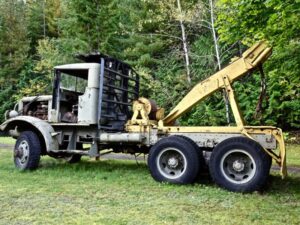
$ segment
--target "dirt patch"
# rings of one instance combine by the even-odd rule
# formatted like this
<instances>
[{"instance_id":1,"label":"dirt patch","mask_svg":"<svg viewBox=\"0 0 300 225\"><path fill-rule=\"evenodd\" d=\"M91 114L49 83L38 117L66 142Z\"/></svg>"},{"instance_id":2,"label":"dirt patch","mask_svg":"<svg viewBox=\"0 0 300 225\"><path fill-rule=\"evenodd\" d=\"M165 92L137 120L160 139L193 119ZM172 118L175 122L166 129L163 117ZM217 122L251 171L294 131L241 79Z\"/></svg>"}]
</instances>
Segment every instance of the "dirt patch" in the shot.
<instances>
[{"instance_id":1,"label":"dirt patch","mask_svg":"<svg viewBox=\"0 0 300 225\"><path fill-rule=\"evenodd\" d=\"M145 155L141 155L135 156L131 154L115 153L110 153L108 154L103 155L99 158L104 159L109 159L126 160L133 160L142 161L147 160L147 156Z\"/></svg>"},{"instance_id":2,"label":"dirt patch","mask_svg":"<svg viewBox=\"0 0 300 225\"><path fill-rule=\"evenodd\" d=\"M288 173L300 173L300 167L294 166L288 166L287 169ZM279 171L280 169L280 167L276 165L275 165L271 167L271 170L275 171Z\"/></svg>"},{"instance_id":3,"label":"dirt patch","mask_svg":"<svg viewBox=\"0 0 300 225\"><path fill-rule=\"evenodd\" d=\"M10 144L4 144L0 143L0 149L12 149L14 145Z\"/></svg>"}]
</instances>

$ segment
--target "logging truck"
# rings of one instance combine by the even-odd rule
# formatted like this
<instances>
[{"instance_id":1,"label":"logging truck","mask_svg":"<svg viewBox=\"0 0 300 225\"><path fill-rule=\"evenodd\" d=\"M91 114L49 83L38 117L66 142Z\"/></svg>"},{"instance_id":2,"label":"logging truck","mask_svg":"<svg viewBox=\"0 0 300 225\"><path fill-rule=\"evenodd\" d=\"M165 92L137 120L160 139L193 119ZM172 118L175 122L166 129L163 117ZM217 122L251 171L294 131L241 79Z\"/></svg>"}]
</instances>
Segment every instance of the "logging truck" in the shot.
<instances>
[{"instance_id":1,"label":"logging truck","mask_svg":"<svg viewBox=\"0 0 300 225\"><path fill-rule=\"evenodd\" d=\"M230 191L239 192L252 192L263 188L268 178L272 160L279 165L282 177L286 177L286 153L282 130L272 126L247 126L244 121L235 97L232 83L245 76L249 76L255 70L262 70L262 65L271 54L271 48L264 42L259 42L243 53L241 57L237 57L226 67L204 80L195 85L176 106L165 116L165 109L161 108L152 100L139 96L139 75L127 64L114 58L101 54L81 55L82 63L54 66L54 73L53 92L49 95L41 95L23 98L16 104L14 109L6 112L6 121L0 125L0 129L17 140L13 150L14 164L19 170L32 170L38 168L41 156L46 155L56 158L62 158L71 163L79 162L82 156L99 157L109 150L118 153L136 154L141 153L148 155L147 162L151 175L156 181L180 184L193 183L201 172L208 170L211 177L216 184ZM217 91L222 91L226 94L236 125L226 126L181 126L176 122L182 115L190 110L201 101Z\"/></svg>"}]
</instances>

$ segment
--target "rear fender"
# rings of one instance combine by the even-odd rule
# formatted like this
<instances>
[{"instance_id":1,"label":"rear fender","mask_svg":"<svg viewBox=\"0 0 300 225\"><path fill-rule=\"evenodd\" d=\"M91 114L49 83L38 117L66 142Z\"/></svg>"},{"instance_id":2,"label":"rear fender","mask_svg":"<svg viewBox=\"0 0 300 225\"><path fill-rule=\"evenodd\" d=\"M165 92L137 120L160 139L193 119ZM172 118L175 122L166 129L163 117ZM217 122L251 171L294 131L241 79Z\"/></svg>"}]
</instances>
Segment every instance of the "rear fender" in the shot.
<instances>
[{"instance_id":1,"label":"rear fender","mask_svg":"<svg viewBox=\"0 0 300 225\"><path fill-rule=\"evenodd\" d=\"M0 130L3 131L7 132L9 131L13 131L14 136L18 136L20 132L30 130L36 132L45 148L46 152L49 152L50 150L54 150L58 149L59 143L58 145L58 141L56 137L52 135L55 132L52 126L47 122L37 118L28 116L19 116L9 119L2 124L0 126Z\"/></svg>"}]
</instances>

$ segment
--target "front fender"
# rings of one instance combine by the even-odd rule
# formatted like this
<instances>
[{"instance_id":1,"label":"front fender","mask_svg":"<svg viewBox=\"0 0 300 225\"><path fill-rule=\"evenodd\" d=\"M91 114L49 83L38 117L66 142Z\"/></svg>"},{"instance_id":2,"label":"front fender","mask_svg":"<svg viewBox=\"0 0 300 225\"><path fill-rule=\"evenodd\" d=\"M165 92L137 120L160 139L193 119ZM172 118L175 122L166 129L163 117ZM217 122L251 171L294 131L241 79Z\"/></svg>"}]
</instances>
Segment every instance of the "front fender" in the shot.
<instances>
[{"instance_id":1,"label":"front fender","mask_svg":"<svg viewBox=\"0 0 300 225\"><path fill-rule=\"evenodd\" d=\"M15 130L17 126L17 128L18 132L21 128L21 131L27 130L31 130L39 132L40 135L43 139L46 149L47 152L58 149L59 143L58 145L58 141L56 137L51 135L55 132L52 126L47 122L42 120L35 117L27 116L18 116L7 120L2 124L0 126L0 130L4 131Z\"/></svg>"}]
</instances>

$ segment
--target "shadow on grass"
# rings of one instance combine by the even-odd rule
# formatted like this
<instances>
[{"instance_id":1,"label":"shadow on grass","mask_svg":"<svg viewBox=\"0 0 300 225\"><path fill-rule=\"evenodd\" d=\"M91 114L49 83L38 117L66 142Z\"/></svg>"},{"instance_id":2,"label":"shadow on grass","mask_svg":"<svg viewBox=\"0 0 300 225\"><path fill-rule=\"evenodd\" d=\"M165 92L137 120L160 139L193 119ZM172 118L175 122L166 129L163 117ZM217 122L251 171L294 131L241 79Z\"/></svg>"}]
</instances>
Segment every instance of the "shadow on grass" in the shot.
<instances>
[{"instance_id":1,"label":"shadow on grass","mask_svg":"<svg viewBox=\"0 0 300 225\"><path fill-rule=\"evenodd\" d=\"M63 160L58 160L53 159L49 160L46 160L41 162L39 170L49 170L47 171L56 170L79 170L82 172L89 172L102 171L109 172L118 171L122 170L128 172L140 171L144 171L148 170L147 165L143 162L136 163L135 161L121 160L106 160L94 161L84 160L78 163L72 164L68 163Z\"/></svg>"},{"instance_id":2,"label":"shadow on grass","mask_svg":"<svg viewBox=\"0 0 300 225\"><path fill-rule=\"evenodd\" d=\"M287 178L283 179L279 175L275 176L274 175L270 175L268 183L265 191L268 192L276 193L286 195L295 194L299 195L300 193L300 177L298 176L288 176Z\"/></svg>"},{"instance_id":3,"label":"shadow on grass","mask_svg":"<svg viewBox=\"0 0 300 225\"><path fill-rule=\"evenodd\" d=\"M79 163L75 164L69 164L62 160L46 159L48 160L43 160L39 169L40 170L46 172L58 172L64 171L67 173L73 172L72 176L76 176L74 172L78 172L87 174L102 173L109 173L111 172L124 174L124 176L128 176L126 174L134 175L138 177L151 176L146 163L142 161L137 163L131 160L104 160L96 161L84 160ZM266 194L270 193L287 195L294 194L300 194L300 176L297 174L293 174L285 179L281 179L281 175L270 175L268 182L262 192L259 193ZM196 184L200 184L209 187L216 187L210 176L208 170L197 177Z\"/></svg>"}]
</instances>

